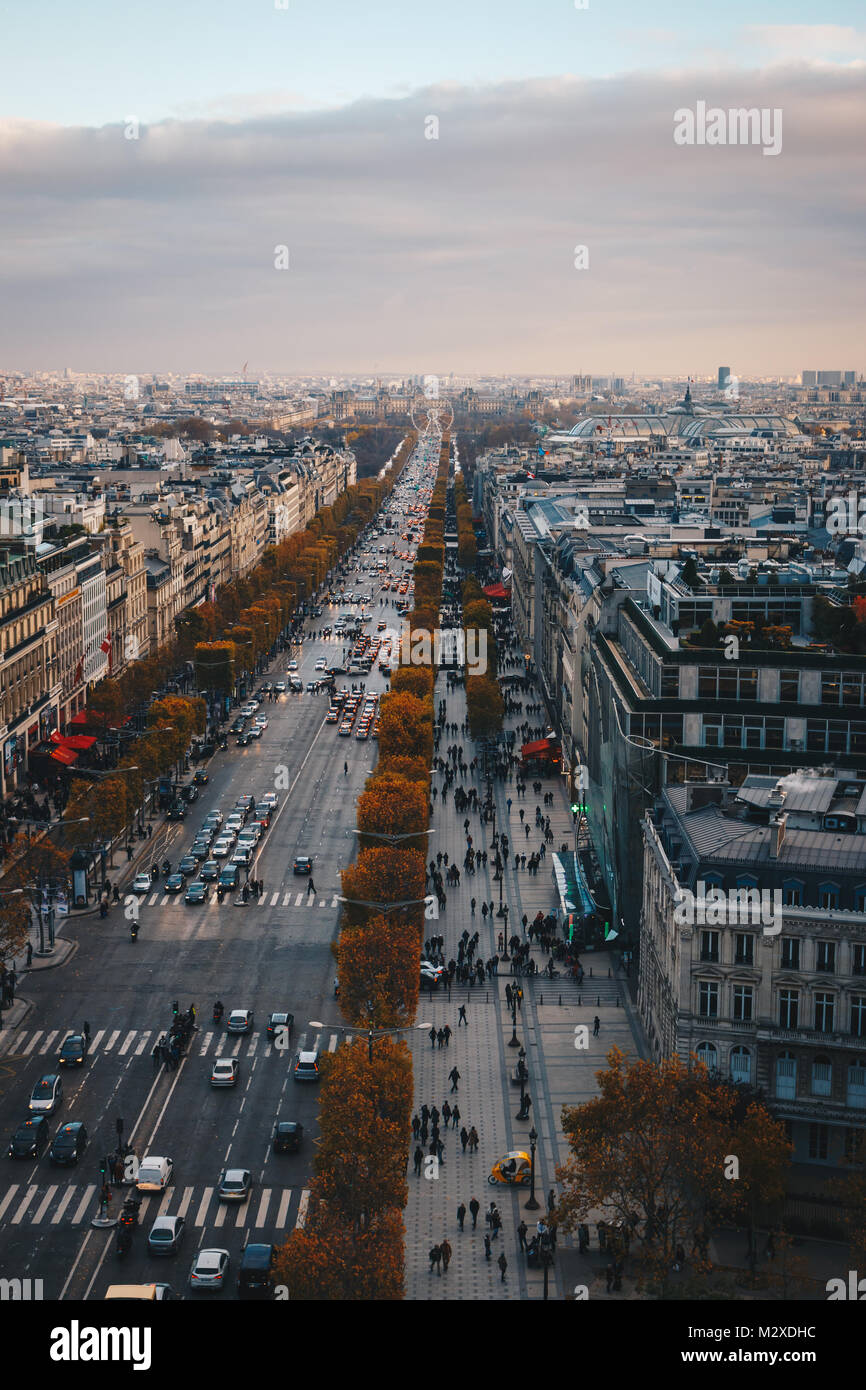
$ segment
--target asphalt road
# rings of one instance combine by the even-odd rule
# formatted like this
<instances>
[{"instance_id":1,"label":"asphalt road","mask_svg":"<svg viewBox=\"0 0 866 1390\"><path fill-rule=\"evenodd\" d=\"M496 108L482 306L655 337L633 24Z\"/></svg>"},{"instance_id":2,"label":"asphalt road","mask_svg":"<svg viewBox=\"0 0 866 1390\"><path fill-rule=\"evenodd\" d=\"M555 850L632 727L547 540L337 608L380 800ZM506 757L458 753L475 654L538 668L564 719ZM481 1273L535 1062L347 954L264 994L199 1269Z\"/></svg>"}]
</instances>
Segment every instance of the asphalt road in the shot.
<instances>
[{"instance_id":1,"label":"asphalt road","mask_svg":"<svg viewBox=\"0 0 866 1390\"><path fill-rule=\"evenodd\" d=\"M279 1242L304 1218L317 1128L318 1086L293 1082L292 1063L298 1045L338 1048L345 1039L333 990L335 967L330 947L338 928L340 871L355 855L355 800L376 760L376 743L338 737L337 726L324 723L329 697L305 693L261 704L270 724L260 741L218 753L208 764L210 779L184 823L168 827L167 855L175 866L208 811L218 806L226 815L238 796L276 790L280 801L251 873L265 883L264 896L241 905L232 894L196 907L158 891L142 900L139 938L133 943L122 908L68 923L64 935L78 942L76 954L60 969L28 974L20 989L35 1006L0 1058L0 1136L10 1136L26 1113L29 1095L40 1074L53 1071L62 1039L88 1020L93 1043L83 1071L64 1077L64 1101L49 1122L51 1136L64 1121L83 1120L89 1135L88 1150L77 1168L56 1168L44 1154L38 1161L6 1160L0 1188L0 1277L42 1279L45 1299L101 1299L110 1284L163 1280L189 1298L186 1280L195 1250L212 1245L229 1250L232 1265L225 1297L235 1298L234 1280L246 1241ZM117 1116L135 1152L170 1156L175 1166L168 1192L144 1198L132 1252L120 1260L112 1233L89 1227L97 1205L100 1155L115 1150ZM171 1024L173 999L184 1009L196 1003L198 1029L177 1072L155 1071L150 1049ZM180 1255L159 1260L146 1251L146 1234L157 1212L184 1215L188 1227ZM248 1168L253 1176L252 1196L238 1208L217 1202L214 1189L223 1166ZM212 1003L219 996L226 1007L255 1010L253 1034L235 1039L211 1023ZM296 652L304 684L315 676L315 659L341 660L343 641L308 638ZM371 595L372 633L381 619L398 624L394 607L379 607L380 578L352 572L345 587ZM306 1131L298 1155L275 1155L270 1142L276 1119L300 1120ZM293 1048L279 1052L265 1039L266 1016L276 1009L295 1014ZM240 1081L234 1089L210 1086L211 1062L215 1055L240 1057ZM291 870L295 854L313 855L314 896ZM338 603L307 625L317 631L346 607ZM277 660L266 678L285 677L289 653ZM365 679L366 689L384 689L384 677L377 670ZM387 575L410 567L390 561Z\"/></svg>"}]
</instances>

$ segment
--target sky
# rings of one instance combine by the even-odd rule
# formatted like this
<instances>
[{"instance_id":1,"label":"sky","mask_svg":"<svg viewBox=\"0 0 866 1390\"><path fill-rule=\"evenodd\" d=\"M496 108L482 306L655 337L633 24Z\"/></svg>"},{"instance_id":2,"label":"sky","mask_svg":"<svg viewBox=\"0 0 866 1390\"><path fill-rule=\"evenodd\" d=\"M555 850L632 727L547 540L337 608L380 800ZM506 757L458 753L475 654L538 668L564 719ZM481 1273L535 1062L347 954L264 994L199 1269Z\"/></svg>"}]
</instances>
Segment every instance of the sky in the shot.
<instances>
[{"instance_id":1,"label":"sky","mask_svg":"<svg viewBox=\"0 0 866 1390\"><path fill-rule=\"evenodd\" d=\"M0 100L0 370L239 372L344 372L708 374L724 363L739 375L792 375L809 366L866 369L863 347L866 29L861 5L833 0L819 11L796 0L716 4L548 0L442 0L434 7L411 0L177 0L10 3L0 4L6 62ZM675 142L676 113L701 104L766 110L764 145L719 145Z\"/></svg>"}]
</instances>

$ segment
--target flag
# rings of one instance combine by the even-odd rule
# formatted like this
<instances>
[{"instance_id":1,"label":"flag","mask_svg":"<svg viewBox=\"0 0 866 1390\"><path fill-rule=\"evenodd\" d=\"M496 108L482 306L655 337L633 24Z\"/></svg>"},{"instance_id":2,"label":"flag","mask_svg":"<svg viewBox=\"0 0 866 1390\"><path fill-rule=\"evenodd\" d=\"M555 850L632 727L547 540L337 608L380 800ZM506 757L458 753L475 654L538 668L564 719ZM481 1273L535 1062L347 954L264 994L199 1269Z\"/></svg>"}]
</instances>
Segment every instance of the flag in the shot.
<instances>
[{"instance_id":1,"label":"flag","mask_svg":"<svg viewBox=\"0 0 866 1390\"><path fill-rule=\"evenodd\" d=\"M75 672L75 684L79 683L83 678L83 660L79 662Z\"/></svg>"},{"instance_id":2,"label":"flag","mask_svg":"<svg viewBox=\"0 0 866 1390\"><path fill-rule=\"evenodd\" d=\"M112 646L111 643L111 635L109 632L106 638L101 645L101 651L107 655L111 653Z\"/></svg>"}]
</instances>

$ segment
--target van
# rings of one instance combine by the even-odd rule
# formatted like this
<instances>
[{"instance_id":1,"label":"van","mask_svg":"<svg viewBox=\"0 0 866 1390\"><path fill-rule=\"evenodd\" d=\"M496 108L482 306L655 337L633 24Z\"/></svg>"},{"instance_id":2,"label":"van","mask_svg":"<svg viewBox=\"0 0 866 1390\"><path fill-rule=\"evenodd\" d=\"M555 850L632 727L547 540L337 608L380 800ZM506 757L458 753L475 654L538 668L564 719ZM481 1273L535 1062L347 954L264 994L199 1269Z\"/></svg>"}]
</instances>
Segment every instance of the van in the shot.
<instances>
[{"instance_id":1,"label":"van","mask_svg":"<svg viewBox=\"0 0 866 1390\"><path fill-rule=\"evenodd\" d=\"M110 1286L105 1295L105 1300L128 1301L157 1301L157 1287L155 1283L149 1284L122 1284Z\"/></svg>"},{"instance_id":2,"label":"van","mask_svg":"<svg viewBox=\"0 0 866 1390\"><path fill-rule=\"evenodd\" d=\"M237 1291L240 1299L273 1299L273 1268L275 1260L275 1247L270 1244L251 1243L247 1245L243 1252L237 1280Z\"/></svg>"}]
</instances>

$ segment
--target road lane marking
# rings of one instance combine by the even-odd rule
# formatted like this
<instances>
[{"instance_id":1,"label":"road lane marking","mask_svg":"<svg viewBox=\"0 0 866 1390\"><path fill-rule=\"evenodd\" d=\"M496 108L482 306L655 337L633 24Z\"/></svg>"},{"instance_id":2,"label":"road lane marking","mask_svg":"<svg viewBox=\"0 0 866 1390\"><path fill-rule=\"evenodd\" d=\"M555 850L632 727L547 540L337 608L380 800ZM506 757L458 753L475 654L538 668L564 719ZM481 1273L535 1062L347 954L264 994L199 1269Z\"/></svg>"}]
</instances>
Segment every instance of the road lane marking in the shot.
<instances>
[{"instance_id":1,"label":"road lane marking","mask_svg":"<svg viewBox=\"0 0 866 1390\"><path fill-rule=\"evenodd\" d=\"M204 1056L208 1050L211 1042L216 1035L212 1030L204 1033L199 1055Z\"/></svg>"},{"instance_id":2,"label":"road lane marking","mask_svg":"<svg viewBox=\"0 0 866 1390\"><path fill-rule=\"evenodd\" d=\"M241 1228L246 1222L251 1204L251 1199L249 1196L246 1202L239 1203L235 1224L235 1228Z\"/></svg>"},{"instance_id":3,"label":"road lane marking","mask_svg":"<svg viewBox=\"0 0 866 1390\"><path fill-rule=\"evenodd\" d=\"M263 1190L261 1196L258 1211L255 1220L255 1225L258 1229L265 1224L272 1193L272 1189L268 1188Z\"/></svg>"},{"instance_id":4,"label":"road lane marking","mask_svg":"<svg viewBox=\"0 0 866 1390\"><path fill-rule=\"evenodd\" d=\"M92 1056L101 1039L105 1036L105 1030L99 1030L93 1039L90 1046L89 1051Z\"/></svg>"},{"instance_id":5,"label":"road lane marking","mask_svg":"<svg viewBox=\"0 0 866 1390\"><path fill-rule=\"evenodd\" d=\"M180 1217L185 1218L188 1209L191 1203L194 1188L188 1185L185 1189L176 1214Z\"/></svg>"},{"instance_id":6,"label":"road lane marking","mask_svg":"<svg viewBox=\"0 0 866 1390\"><path fill-rule=\"evenodd\" d=\"M62 1218L68 1205L77 1189L75 1185L70 1185L64 1194L57 1209L52 1216L51 1220L51 1224L58 1224Z\"/></svg>"},{"instance_id":7,"label":"road lane marking","mask_svg":"<svg viewBox=\"0 0 866 1390\"><path fill-rule=\"evenodd\" d=\"M131 1030L124 1041L119 1050L119 1055L122 1056L126 1054L137 1034L137 1030Z\"/></svg>"},{"instance_id":8,"label":"road lane marking","mask_svg":"<svg viewBox=\"0 0 866 1390\"><path fill-rule=\"evenodd\" d=\"M272 896L271 902L271 906L276 906L279 898L279 892L275 892Z\"/></svg>"},{"instance_id":9,"label":"road lane marking","mask_svg":"<svg viewBox=\"0 0 866 1390\"><path fill-rule=\"evenodd\" d=\"M7 1208L13 1200L19 1189L19 1184L11 1184L0 1204L0 1220L5 1213Z\"/></svg>"},{"instance_id":10,"label":"road lane marking","mask_svg":"<svg viewBox=\"0 0 866 1390\"><path fill-rule=\"evenodd\" d=\"M166 1215L170 1204L173 1193L171 1189L167 1188L157 1211L157 1218Z\"/></svg>"},{"instance_id":11,"label":"road lane marking","mask_svg":"<svg viewBox=\"0 0 866 1390\"><path fill-rule=\"evenodd\" d=\"M79 1224L82 1220L96 1193L96 1185L92 1184L87 1187L76 1211L72 1219L72 1224Z\"/></svg>"},{"instance_id":12,"label":"road lane marking","mask_svg":"<svg viewBox=\"0 0 866 1390\"><path fill-rule=\"evenodd\" d=\"M298 1213L295 1225L295 1229L304 1229L310 1197L310 1189L304 1189L300 1198Z\"/></svg>"},{"instance_id":13,"label":"road lane marking","mask_svg":"<svg viewBox=\"0 0 866 1390\"><path fill-rule=\"evenodd\" d=\"M286 907L290 906L291 902L291 895L289 891L284 894L282 906Z\"/></svg>"},{"instance_id":14,"label":"road lane marking","mask_svg":"<svg viewBox=\"0 0 866 1390\"><path fill-rule=\"evenodd\" d=\"M226 1205L223 1203L219 1203L218 1209L214 1221L215 1227L220 1228L222 1227L225 1221L227 1213Z\"/></svg>"},{"instance_id":15,"label":"road lane marking","mask_svg":"<svg viewBox=\"0 0 866 1390\"><path fill-rule=\"evenodd\" d=\"M33 1224L40 1224L52 1200L59 1189L59 1185L55 1184L50 1186L32 1219Z\"/></svg>"},{"instance_id":16,"label":"road lane marking","mask_svg":"<svg viewBox=\"0 0 866 1390\"><path fill-rule=\"evenodd\" d=\"M38 1189L38 1184L34 1184L29 1186L25 1195L12 1218L12 1224L20 1224L27 1209Z\"/></svg>"},{"instance_id":17,"label":"road lane marking","mask_svg":"<svg viewBox=\"0 0 866 1390\"><path fill-rule=\"evenodd\" d=\"M306 895L301 892L297 894L295 902L295 906L300 906L305 896Z\"/></svg>"},{"instance_id":18,"label":"road lane marking","mask_svg":"<svg viewBox=\"0 0 866 1390\"><path fill-rule=\"evenodd\" d=\"M204 1225L207 1211L214 1191L214 1187L207 1187L204 1192L195 1218L194 1225L200 1227Z\"/></svg>"},{"instance_id":19,"label":"road lane marking","mask_svg":"<svg viewBox=\"0 0 866 1390\"><path fill-rule=\"evenodd\" d=\"M331 1053L335 1052L338 1044L338 1036L335 1032L330 1038L328 1050Z\"/></svg>"},{"instance_id":20,"label":"road lane marking","mask_svg":"<svg viewBox=\"0 0 866 1390\"><path fill-rule=\"evenodd\" d=\"M111 1033L108 1041L104 1047L104 1051L110 1051L114 1046L120 1036L120 1030L116 1030Z\"/></svg>"},{"instance_id":21,"label":"road lane marking","mask_svg":"<svg viewBox=\"0 0 866 1390\"><path fill-rule=\"evenodd\" d=\"M292 1196L292 1189L284 1189L281 1197L276 1220L274 1224L278 1228L283 1228L286 1224L286 1219Z\"/></svg>"},{"instance_id":22,"label":"road lane marking","mask_svg":"<svg viewBox=\"0 0 866 1390\"><path fill-rule=\"evenodd\" d=\"M148 1045L152 1035L150 1031L144 1033L138 1045L135 1050L135 1055L140 1056L144 1052Z\"/></svg>"},{"instance_id":23,"label":"road lane marking","mask_svg":"<svg viewBox=\"0 0 866 1390\"><path fill-rule=\"evenodd\" d=\"M40 1055L44 1055L49 1049L54 1041L59 1035L59 1030L55 1030L48 1034L43 1045L39 1048Z\"/></svg>"},{"instance_id":24,"label":"road lane marking","mask_svg":"<svg viewBox=\"0 0 866 1390\"><path fill-rule=\"evenodd\" d=\"M38 1041L43 1035L43 1030L37 1030L30 1043L24 1050L23 1055L28 1056L34 1049Z\"/></svg>"}]
</instances>

